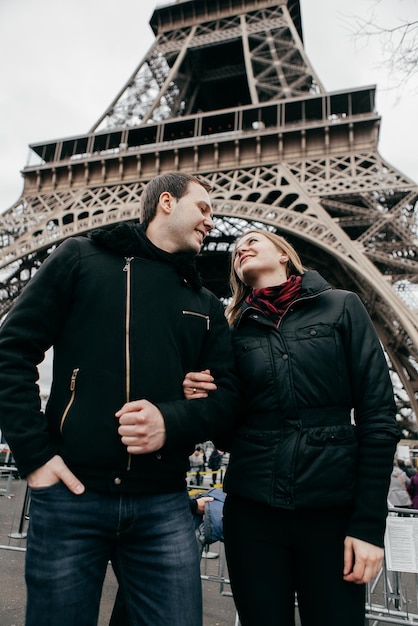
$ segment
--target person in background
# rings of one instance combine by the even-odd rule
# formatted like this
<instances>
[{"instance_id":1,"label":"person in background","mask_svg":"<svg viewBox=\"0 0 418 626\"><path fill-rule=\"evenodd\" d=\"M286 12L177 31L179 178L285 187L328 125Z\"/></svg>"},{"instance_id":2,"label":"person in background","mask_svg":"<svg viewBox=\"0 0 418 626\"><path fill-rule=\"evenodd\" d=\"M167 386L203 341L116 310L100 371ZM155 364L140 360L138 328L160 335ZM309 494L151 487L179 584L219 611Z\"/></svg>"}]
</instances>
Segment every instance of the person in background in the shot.
<instances>
[{"instance_id":1,"label":"person in background","mask_svg":"<svg viewBox=\"0 0 418 626\"><path fill-rule=\"evenodd\" d=\"M411 480L401 468L396 458L393 462L393 467L391 475L388 496L388 504L393 507L407 508L411 508L411 498L408 489Z\"/></svg>"},{"instance_id":2,"label":"person in background","mask_svg":"<svg viewBox=\"0 0 418 626\"><path fill-rule=\"evenodd\" d=\"M412 508L417 509L418 509L418 473L414 473L409 479L409 483L406 488L407 488L408 493L411 498L412 506Z\"/></svg>"},{"instance_id":3,"label":"person in background","mask_svg":"<svg viewBox=\"0 0 418 626\"><path fill-rule=\"evenodd\" d=\"M141 198L141 224L125 224L65 240L46 260L32 278L0 327L0 427L13 451L21 476L27 477L31 498L26 560L27 605L25 626L37 626L46 619L49 626L90 626L97 623L103 582L110 559L123 593L132 626L202 626L202 606L199 556L186 487L189 454L197 442L211 439L233 423L240 400L229 331L221 302L202 285L194 260L214 223L208 186L191 175L177 172L157 176L146 185ZM217 376L217 391L197 403L184 400L181 383L187 370L208 367ZM53 381L45 413L41 410L37 367L50 347L54 346Z\"/></svg>"},{"instance_id":4,"label":"person in background","mask_svg":"<svg viewBox=\"0 0 418 626\"><path fill-rule=\"evenodd\" d=\"M243 389L243 401L240 425L232 437L229 462L225 477L224 540L232 591L242 626L293 626L296 594L302 626L365 626L365 586L378 572L382 563L389 482L394 452L399 436L393 392L385 357L375 329L360 299L352 292L332 288L316 270L306 270L294 248L282 236L262 230L251 230L237 239L232 255L231 282L232 298L226 312L232 330L234 350ZM205 398L216 390L217 381L212 372L189 372L183 383L185 397Z\"/></svg>"},{"instance_id":5,"label":"person in background","mask_svg":"<svg viewBox=\"0 0 418 626\"><path fill-rule=\"evenodd\" d=\"M204 471L204 462L203 453L201 447L198 445L192 455L191 454L189 458L190 466L190 470L194 476L192 479L194 484L198 486L202 483L202 477L200 473L202 471Z\"/></svg>"},{"instance_id":6,"label":"person in background","mask_svg":"<svg viewBox=\"0 0 418 626\"><path fill-rule=\"evenodd\" d=\"M212 480L211 485L212 487L218 482L217 479L218 472L221 467L223 456L223 451L218 450L216 447L212 450L208 462L208 466L211 471L212 469Z\"/></svg>"},{"instance_id":7,"label":"person in background","mask_svg":"<svg viewBox=\"0 0 418 626\"><path fill-rule=\"evenodd\" d=\"M397 462L398 465L401 470L404 471L408 478L410 478L415 475L416 471L412 466L412 465L410 460L406 461L402 459L398 459Z\"/></svg>"}]
</instances>

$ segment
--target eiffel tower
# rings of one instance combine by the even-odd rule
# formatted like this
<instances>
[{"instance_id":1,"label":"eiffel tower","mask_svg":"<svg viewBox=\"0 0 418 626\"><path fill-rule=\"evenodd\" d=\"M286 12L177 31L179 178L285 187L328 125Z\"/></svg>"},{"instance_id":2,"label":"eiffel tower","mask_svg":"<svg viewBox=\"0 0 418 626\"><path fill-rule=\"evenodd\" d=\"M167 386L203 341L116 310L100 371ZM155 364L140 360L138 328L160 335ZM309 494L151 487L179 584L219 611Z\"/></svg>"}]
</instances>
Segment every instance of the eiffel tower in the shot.
<instances>
[{"instance_id":1,"label":"eiffel tower","mask_svg":"<svg viewBox=\"0 0 418 626\"><path fill-rule=\"evenodd\" d=\"M17 202L0 217L0 314L4 315L39 265L59 242L70 236L123 221L136 220L143 186L156 174L180 169L199 176L211 185L216 227L199 256L199 267L207 286L221 297L228 297L227 266L231 242L251 225L282 233L299 251L305 265L317 268L334 286L357 291L369 311L403 393L399 397L411 425L418 408L418 310L415 298L418 273L417 242L418 186L379 156L378 145L380 118L375 109L374 86L327 93L313 69L304 50L299 0L178 0L155 9L150 21L156 40L126 84L91 130L85 134L30 146L33 160L23 171L25 189Z\"/></svg>"}]
</instances>

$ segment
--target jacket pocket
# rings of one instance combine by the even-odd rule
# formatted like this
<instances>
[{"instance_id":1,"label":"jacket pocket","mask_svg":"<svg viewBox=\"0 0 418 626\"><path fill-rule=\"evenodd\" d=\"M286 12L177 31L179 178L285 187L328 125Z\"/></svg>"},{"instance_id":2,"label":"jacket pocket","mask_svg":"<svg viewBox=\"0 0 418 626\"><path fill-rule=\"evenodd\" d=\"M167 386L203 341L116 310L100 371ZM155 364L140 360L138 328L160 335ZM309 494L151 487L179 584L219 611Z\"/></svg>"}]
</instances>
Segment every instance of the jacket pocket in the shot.
<instances>
[{"instance_id":1,"label":"jacket pocket","mask_svg":"<svg viewBox=\"0 0 418 626\"><path fill-rule=\"evenodd\" d=\"M65 421L72 406L74 402L76 393L76 382L79 371L80 368L76 367L78 368L74 368L70 379L70 383L69 387L70 391L70 398L66 406L60 421L60 430L61 434L62 434Z\"/></svg>"},{"instance_id":2,"label":"jacket pocket","mask_svg":"<svg viewBox=\"0 0 418 626\"><path fill-rule=\"evenodd\" d=\"M73 370L68 383L69 393L66 403L60 413L56 413L60 428L58 440L61 454L66 462L75 465L102 467L119 467L126 462L127 453L118 433L118 421L114 414L123 404L125 400L125 392L123 380L116 380L114 371L109 367L100 369L85 367L80 367ZM48 406L48 418L53 421L55 406Z\"/></svg>"},{"instance_id":3,"label":"jacket pocket","mask_svg":"<svg viewBox=\"0 0 418 626\"><path fill-rule=\"evenodd\" d=\"M262 338L236 337L233 332L233 343L238 372L241 379L246 390L247 406L248 412L257 410L257 404L261 404L261 406L271 406L271 400L261 402L259 401L267 395L271 399L271 390L276 388L277 384L277 380L280 374L277 370L278 364L278 359L274 360L272 356L269 340L265 337Z\"/></svg>"},{"instance_id":4,"label":"jacket pocket","mask_svg":"<svg viewBox=\"0 0 418 626\"><path fill-rule=\"evenodd\" d=\"M310 429L307 436L307 445L314 446L335 446L356 444L356 440L354 427L347 425L339 425L341 426L319 427L315 427Z\"/></svg>"},{"instance_id":5,"label":"jacket pocket","mask_svg":"<svg viewBox=\"0 0 418 626\"><path fill-rule=\"evenodd\" d=\"M206 330L209 331L210 329L210 316L206 314L194 311L186 310L182 310L183 315L201 319L203 320L206 326Z\"/></svg>"},{"instance_id":6,"label":"jacket pocket","mask_svg":"<svg viewBox=\"0 0 418 626\"><path fill-rule=\"evenodd\" d=\"M301 505L309 507L348 506L352 501L355 489L358 458L358 445L355 427L348 425L338 425L340 426L315 427L302 430L296 465L296 481L297 491L296 498Z\"/></svg>"},{"instance_id":7,"label":"jacket pocket","mask_svg":"<svg viewBox=\"0 0 418 626\"><path fill-rule=\"evenodd\" d=\"M235 436L231 448L230 457L224 483L225 492L258 501L270 502L274 484L274 468L277 449L283 438L282 430L270 430L262 431L250 428L241 429Z\"/></svg>"},{"instance_id":8,"label":"jacket pocket","mask_svg":"<svg viewBox=\"0 0 418 626\"><path fill-rule=\"evenodd\" d=\"M328 324L318 323L320 324L312 324L308 326L296 328L295 333L297 340L304 340L302 339L312 340L327 337L334 337L335 333L334 327Z\"/></svg>"}]
</instances>

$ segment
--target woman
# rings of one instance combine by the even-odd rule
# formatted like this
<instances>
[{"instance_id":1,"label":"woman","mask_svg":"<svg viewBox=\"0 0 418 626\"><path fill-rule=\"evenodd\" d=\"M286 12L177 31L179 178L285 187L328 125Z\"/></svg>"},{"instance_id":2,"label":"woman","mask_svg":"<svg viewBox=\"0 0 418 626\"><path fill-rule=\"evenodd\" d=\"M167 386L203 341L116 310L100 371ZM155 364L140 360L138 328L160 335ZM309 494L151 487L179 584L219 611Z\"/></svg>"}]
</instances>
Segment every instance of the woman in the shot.
<instances>
[{"instance_id":1,"label":"woman","mask_svg":"<svg viewBox=\"0 0 418 626\"><path fill-rule=\"evenodd\" d=\"M226 311L232 328L235 353L244 391L241 425L233 437L224 485L227 496L224 509L224 538L231 585L242 626L294 626L295 593L303 626L365 626L365 584L376 575L382 564L388 486L398 434L392 388L384 355L373 326L359 298L351 292L333 289L316 271L307 271L292 246L284 238L269 232L253 230L238 238L232 256L231 278L232 300ZM202 398L216 386L209 372L187 374L183 385L186 398Z\"/></svg>"}]
</instances>

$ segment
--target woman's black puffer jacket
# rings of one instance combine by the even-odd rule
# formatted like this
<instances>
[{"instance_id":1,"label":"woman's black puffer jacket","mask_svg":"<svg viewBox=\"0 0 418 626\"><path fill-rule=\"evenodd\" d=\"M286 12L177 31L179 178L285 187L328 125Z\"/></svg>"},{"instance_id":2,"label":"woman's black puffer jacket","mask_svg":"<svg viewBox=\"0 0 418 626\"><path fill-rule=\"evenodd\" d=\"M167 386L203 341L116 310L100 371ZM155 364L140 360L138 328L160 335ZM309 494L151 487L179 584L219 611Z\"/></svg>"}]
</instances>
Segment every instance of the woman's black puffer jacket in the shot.
<instances>
[{"instance_id":1,"label":"woman's black puffer jacket","mask_svg":"<svg viewBox=\"0 0 418 626\"><path fill-rule=\"evenodd\" d=\"M399 437L393 391L384 354L370 318L357 295L347 291L335 290L315 271L308 271L303 275L300 295L283 316L277 328L259 310L245 305L234 326L233 341L238 368L245 390L241 426L233 441L225 483L227 493L288 510L305 508L350 507L352 512L348 535L382 546L387 511L386 500L395 447Z\"/></svg>"}]
</instances>

